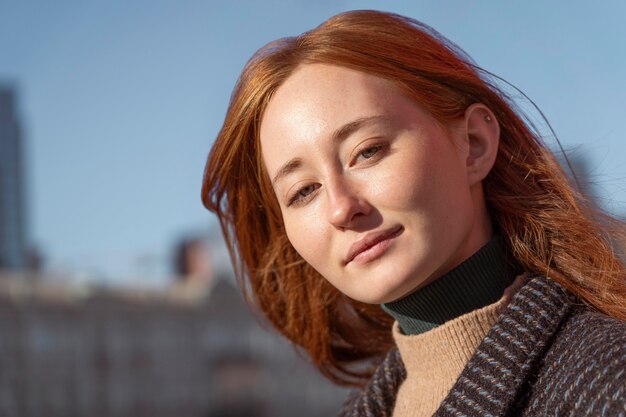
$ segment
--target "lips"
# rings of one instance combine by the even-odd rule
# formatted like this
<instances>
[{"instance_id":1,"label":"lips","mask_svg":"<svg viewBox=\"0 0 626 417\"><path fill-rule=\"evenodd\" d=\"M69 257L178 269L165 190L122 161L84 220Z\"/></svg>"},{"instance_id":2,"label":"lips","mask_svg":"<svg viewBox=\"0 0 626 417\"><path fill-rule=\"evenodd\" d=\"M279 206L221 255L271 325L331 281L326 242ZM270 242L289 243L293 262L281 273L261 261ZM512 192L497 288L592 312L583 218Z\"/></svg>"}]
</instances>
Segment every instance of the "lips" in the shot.
<instances>
[{"instance_id":1,"label":"lips","mask_svg":"<svg viewBox=\"0 0 626 417\"><path fill-rule=\"evenodd\" d=\"M344 265L352 262L357 257L372 248L384 242L389 241L401 234L404 229L402 226L397 226L392 228L380 231L369 233L352 244L344 261ZM387 247L381 249L380 254L382 254Z\"/></svg>"}]
</instances>

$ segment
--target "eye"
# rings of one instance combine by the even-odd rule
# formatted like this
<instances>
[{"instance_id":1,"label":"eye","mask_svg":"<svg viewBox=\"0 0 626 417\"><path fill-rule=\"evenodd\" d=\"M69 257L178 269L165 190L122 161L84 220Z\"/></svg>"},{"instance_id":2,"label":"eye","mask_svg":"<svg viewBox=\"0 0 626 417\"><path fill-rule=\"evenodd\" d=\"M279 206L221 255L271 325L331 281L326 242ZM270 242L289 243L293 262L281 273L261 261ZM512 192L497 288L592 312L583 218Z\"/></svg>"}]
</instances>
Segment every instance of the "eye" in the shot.
<instances>
[{"instance_id":1,"label":"eye","mask_svg":"<svg viewBox=\"0 0 626 417\"><path fill-rule=\"evenodd\" d=\"M313 193L319 188L319 184L308 184L300 188L299 188L289 197L287 207L301 205L307 202L311 198Z\"/></svg>"},{"instance_id":2,"label":"eye","mask_svg":"<svg viewBox=\"0 0 626 417\"><path fill-rule=\"evenodd\" d=\"M359 153L359 156L364 157L362 158L368 159L372 158L381 148L381 146L380 145L376 145L368 148Z\"/></svg>"},{"instance_id":3,"label":"eye","mask_svg":"<svg viewBox=\"0 0 626 417\"><path fill-rule=\"evenodd\" d=\"M363 148L356 154L351 164L354 165L360 162L372 162L384 156L385 150L387 146L383 144L377 144L373 145L370 145Z\"/></svg>"}]
</instances>

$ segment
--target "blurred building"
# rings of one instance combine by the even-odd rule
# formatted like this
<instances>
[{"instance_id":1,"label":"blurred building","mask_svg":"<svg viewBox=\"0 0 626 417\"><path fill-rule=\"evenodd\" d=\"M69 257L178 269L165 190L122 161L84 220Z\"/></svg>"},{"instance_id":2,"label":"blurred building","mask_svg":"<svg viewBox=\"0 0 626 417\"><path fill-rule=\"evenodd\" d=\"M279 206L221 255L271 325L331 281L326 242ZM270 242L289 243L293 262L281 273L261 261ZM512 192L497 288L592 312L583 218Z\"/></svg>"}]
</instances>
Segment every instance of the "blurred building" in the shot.
<instances>
[{"instance_id":1,"label":"blurred building","mask_svg":"<svg viewBox=\"0 0 626 417\"><path fill-rule=\"evenodd\" d=\"M216 268L226 255L217 250L219 245L209 236L199 235L183 237L174 248L172 285L165 290L68 286L58 281L11 279L10 274L0 274L0 416L31 417L179 417L319 417L338 414L347 391L330 383L283 338L277 335L245 302L232 274Z\"/></svg>"},{"instance_id":2,"label":"blurred building","mask_svg":"<svg viewBox=\"0 0 626 417\"><path fill-rule=\"evenodd\" d=\"M23 269L28 265L26 237L25 200L25 184L24 177L22 131L16 109L15 93L13 89L0 86L0 269Z\"/></svg>"},{"instance_id":3,"label":"blurred building","mask_svg":"<svg viewBox=\"0 0 626 417\"><path fill-rule=\"evenodd\" d=\"M320 417L338 414L347 391L329 383L282 338L262 327L249 310L232 280L217 277L208 296L197 300L183 299L170 293L102 290L86 293L70 288L52 288L45 281L5 280L0 279L0 416L23 417L179 417Z\"/></svg>"},{"instance_id":4,"label":"blurred building","mask_svg":"<svg viewBox=\"0 0 626 417\"><path fill-rule=\"evenodd\" d=\"M206 297L211 289L214 279L214 272L211 251L211 246L206 238L198 237L185 237L179 241L175 248L173 267L173 271L177 280L173 285L172 290L184 297L191 298L197 298Z\"/></svg>"}]
</instances>

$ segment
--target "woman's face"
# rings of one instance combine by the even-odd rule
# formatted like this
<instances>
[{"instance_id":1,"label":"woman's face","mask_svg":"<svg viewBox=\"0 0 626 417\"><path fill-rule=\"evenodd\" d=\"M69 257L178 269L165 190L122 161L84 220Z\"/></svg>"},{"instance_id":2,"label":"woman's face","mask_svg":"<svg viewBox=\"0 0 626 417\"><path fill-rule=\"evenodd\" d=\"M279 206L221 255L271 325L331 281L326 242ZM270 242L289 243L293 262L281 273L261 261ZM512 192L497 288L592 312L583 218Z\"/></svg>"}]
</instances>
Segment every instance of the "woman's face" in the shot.
<instances>
[{"instance_id":1,"label":"woman's face","mask_svg":"<svg viewBox=\"0 0 626 417\"><path fill-rule=\"evenodd\" d=\"M480 184L472 184L468 177L469 137L461 119L445 128L390 81L342 67L319 64L299 66L277 91L269 103L261 123L260 137L263 160L279 202L288 238L299 254L334 286L351 298L368 303L382 303L396 300L444 274L479 249L489 238L491 231Z\"/></svg>"}]
</instances>

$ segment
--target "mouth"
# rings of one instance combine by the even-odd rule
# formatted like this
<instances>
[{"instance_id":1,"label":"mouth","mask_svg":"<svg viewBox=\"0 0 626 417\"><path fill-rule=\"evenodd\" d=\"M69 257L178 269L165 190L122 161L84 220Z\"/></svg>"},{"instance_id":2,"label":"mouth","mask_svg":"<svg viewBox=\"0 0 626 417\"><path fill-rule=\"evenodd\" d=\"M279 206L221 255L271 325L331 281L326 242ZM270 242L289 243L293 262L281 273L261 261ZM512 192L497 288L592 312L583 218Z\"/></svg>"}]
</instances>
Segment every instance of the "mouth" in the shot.
<instances>
[{"instance_id":1,"label":"mouth","mask_svg":"<svg viewBox=\"0 0 626 417\"><path fill-rule=\"evenodd\" d=\"M374 260L383 255L392 244L394 239L402 233L404 229L401 225L382 231L369 233L352 244L344 261L344 265L351 263L365 264Z\"/></svg>"}]
</instances>

